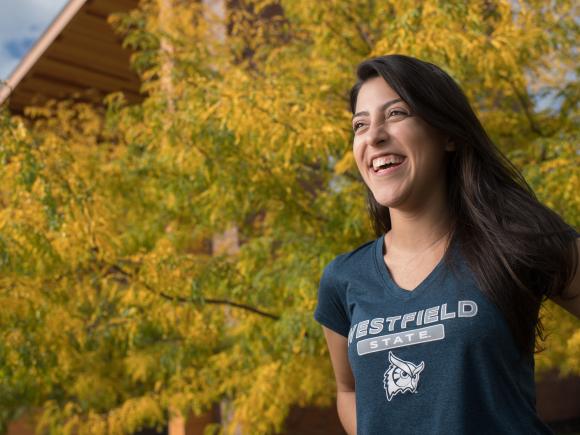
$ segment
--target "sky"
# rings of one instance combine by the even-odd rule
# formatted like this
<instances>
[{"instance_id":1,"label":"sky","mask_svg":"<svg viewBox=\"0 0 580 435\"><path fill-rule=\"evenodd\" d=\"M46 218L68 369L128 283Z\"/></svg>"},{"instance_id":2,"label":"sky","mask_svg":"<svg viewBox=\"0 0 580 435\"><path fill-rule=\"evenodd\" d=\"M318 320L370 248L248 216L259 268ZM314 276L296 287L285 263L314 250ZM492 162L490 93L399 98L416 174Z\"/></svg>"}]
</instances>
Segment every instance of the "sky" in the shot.
<instances>
[{"instance_id":1,"label":"sky","mask_svg":"<svg viewBox=\"0 0 580 435\"><path fill-rule=\"evenodd\" d=\"M67 0L0 0L0 79L5 81L21 59L50 24L67 2Z\"/></svg>"}]
</instances>

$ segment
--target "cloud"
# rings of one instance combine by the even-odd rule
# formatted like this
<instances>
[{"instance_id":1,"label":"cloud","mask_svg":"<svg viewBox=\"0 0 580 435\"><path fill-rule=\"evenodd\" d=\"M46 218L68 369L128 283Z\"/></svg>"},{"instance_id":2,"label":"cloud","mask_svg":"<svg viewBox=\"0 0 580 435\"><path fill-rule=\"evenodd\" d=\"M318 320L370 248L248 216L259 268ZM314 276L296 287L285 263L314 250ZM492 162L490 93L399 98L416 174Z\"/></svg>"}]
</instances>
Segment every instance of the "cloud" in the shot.
<instances>
[{"instance_id":1,"label":"cloud","mask_svg":"<svg viewBox=\"0 0 580 435\"><path fill-rule=\"evenodd\" d=\"M32 46L66 4L68 0L0 0L0 46L0 79L6 79L16 66L21 58Z\"/></svg>"},{"instance_id":2,"label":"cloud","mask_svg":"<svg viewBox=\"0 0 580 435\"><path fill-rule=\"evenodd\" d=\"M9 55L10 55L14 58L18 59L24 55L34 43L36 40L36 38L29 37L25 37L18 40L16 39L6 41L4 46Z\"/></svg>"}]
</instances>

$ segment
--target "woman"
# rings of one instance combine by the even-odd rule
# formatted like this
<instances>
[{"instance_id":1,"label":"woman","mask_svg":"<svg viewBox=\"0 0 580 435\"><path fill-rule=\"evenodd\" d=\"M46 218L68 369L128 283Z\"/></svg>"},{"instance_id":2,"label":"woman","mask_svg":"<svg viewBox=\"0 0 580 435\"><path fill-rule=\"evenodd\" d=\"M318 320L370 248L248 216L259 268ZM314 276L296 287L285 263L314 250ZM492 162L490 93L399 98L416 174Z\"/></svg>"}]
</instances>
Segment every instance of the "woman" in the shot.
<instances>
[{"instance_id":1,"label":"woman","mask_svg":"<svg viewBox=\"0 0 580 435\"><path fill-rule=\"evenodd\" d=\"M322 273L314 317L323 327L337 383L337 407L340 420L349 434L546 434L553 433L536 415L534 381L535 331L542 337L542 326L538 316L541 303L549 297L579 318L580 313L580 278L578 259L579 233L538 200L519 172L492 143L459 86L447 73L431 63L402 55L387 55L366 60L357 67L358 81L351 90L351 110L353 114L353 153L368 194L368 207L377 238L331 260Z\"/></svg>"}]
</instances>

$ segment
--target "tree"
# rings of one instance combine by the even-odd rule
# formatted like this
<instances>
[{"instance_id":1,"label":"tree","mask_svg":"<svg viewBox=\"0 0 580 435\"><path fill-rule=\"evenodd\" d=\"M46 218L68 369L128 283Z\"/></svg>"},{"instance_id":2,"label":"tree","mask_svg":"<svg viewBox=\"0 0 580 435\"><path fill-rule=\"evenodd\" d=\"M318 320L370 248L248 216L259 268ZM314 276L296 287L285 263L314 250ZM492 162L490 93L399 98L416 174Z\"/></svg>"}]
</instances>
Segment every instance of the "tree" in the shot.
<instances>
[{"instance_id":1,"label":"tree","mask_svg":"<svg viewBox=\"0 0 580 435\"><path fill-rule=\"evenodd\" d=\"M43 406L41 424L56 433L128 433L142 426L164 423L168 409L203 411L226 396L235 404L232 423L207 430L230 434L238 424L248 433L272 433L281 429L290 405L332 405L336 389L321 329L312 317L320 271L334 256L373 238L366 214L363 188L350 151L352 141L346 92L354 82L354 66L366 57L391 53L409 54L442 65L464 88L492 138L517 163L541 198L573 225L579 224L579 180L573 169L579 165L574 139L578 124L578 85L561 79L577 65L573 48L577 32L572 2L486 2L282 1L276 4L282 13L264 20L265 1L241 1L228 10L226 39L214 38L211 25L220 19L202 3L175 2L170 27L159 25L158 1L142 1L139 9L111 19L136 53L133 61L150 95L141 106L126 105L121 94L111 94L102 108L67 100L27 110L31 122L4 113L1 132L0 245L2 272L0 325L0 416L4 425L21 407ZM580 373L579 321L548 301L545 324L552 332L545 351L537 356L538 368L560 367L572 373ZM235 223L241 244L236 255L212 254L209 239ZM162 38L170 38L172 62L170 90L162 83L167 51L160 51ZM557 93L559 106L539 110L537 98L547 92ZM225 306L236 323L227 324Z\"/></svg>"}]
</instances>

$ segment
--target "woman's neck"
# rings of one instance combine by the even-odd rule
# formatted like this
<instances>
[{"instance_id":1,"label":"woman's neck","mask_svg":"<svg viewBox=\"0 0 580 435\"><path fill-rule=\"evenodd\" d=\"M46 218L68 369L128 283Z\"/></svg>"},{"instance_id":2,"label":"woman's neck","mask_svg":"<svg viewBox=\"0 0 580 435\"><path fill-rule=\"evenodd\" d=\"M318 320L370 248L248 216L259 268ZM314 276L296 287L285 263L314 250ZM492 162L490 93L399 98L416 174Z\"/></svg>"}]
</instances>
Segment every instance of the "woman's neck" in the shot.
<instances>
[{"instance_id":1,"label":"woman's neck","mask_svg":"<svg viewBox=\"0 0 580 435\"><path fill-rule=\"evenodd\" d=\"M431 196L431 200L424 203L420 210L409 211L405 211L394 208L389 209L391 220L391 230L387 233L390 244L391 252L396 252L404 254L402 255L417 253L429 248L436 244L441 244L449 239L453 223L447 205L444 201L438 201L435 196Z\"/></svg>"}]
</instances>

